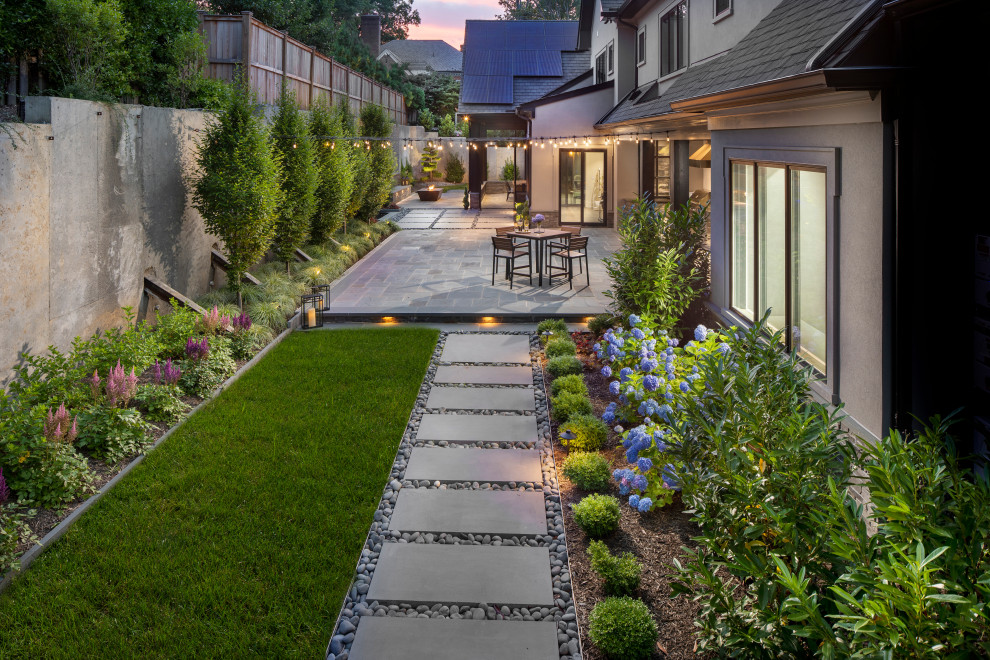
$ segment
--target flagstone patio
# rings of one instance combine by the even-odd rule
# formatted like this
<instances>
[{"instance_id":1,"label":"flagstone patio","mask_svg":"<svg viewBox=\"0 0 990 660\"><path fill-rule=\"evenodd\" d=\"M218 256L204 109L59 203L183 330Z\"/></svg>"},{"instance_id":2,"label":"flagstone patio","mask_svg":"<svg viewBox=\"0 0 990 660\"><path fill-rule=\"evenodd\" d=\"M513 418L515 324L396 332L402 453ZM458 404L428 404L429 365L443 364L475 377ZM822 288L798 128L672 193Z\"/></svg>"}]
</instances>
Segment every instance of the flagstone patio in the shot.
<instances>
[{"instance_id":1,"label":"flagstone patio","mask_svg":"<svg viewBox=\"0 0 990 660\"><path fill-rule=\"evenodd\" d=\"M585 276L576 274L572 290L562 277L539 288L535 272L532 286L528 278L517 276L512 290L500 272L492 286L491 238L495 227L512 222L507 216L488 215L447 209L432 209L419 215L407 214L398 222L408 229L391 236L331 286L328 313L330 321L359 320L379 320L387 316L402 320L477 320L485 315L500 320L540 320L552 315L577 320L605 312L609 300L603 295L610 283L601 260L621 247L615 230L598 228L582 230L589 239L590 286L585 286Z\"/></svg>"}]
</instances>

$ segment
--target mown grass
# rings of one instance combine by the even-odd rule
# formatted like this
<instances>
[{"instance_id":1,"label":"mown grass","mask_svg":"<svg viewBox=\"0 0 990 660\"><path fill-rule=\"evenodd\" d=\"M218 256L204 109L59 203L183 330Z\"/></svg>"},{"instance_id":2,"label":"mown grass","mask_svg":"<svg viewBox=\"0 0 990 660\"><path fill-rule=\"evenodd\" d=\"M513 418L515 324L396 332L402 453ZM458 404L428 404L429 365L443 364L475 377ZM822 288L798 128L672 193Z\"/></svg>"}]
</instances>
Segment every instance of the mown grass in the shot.
<instances>
[{"instance_id":1,"label":"mown grass","mask_svg":"<svg viewBox=\"0 0 990 660\"><path fill-rule=\"evenodd\" d=\"M438 335L434 330L391 328L294 333L245 376L185 424L92 509L0 597L0 658L322 657Z\"/></svg>"}]
</instances>

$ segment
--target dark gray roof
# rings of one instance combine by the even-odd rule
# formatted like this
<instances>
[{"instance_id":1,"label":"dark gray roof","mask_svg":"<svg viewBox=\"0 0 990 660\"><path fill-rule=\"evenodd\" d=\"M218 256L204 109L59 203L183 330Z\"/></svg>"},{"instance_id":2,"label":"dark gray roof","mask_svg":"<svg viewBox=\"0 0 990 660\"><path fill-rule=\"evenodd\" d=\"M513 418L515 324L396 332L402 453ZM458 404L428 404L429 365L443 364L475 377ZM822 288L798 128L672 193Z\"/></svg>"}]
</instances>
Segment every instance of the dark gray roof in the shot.
<instances>
[{"instance_id":1,"label":"dark gray roof","mask_svg":"<svg viewBox=\"0 0 990 660\"><path fill-rule=\"evenodd\" d=\"M556 90L567 82L579 77L588 70L589 56L587 52L562 52L561 57L563 75L551 77L514 77L512 87L513 99L511 104L485 104L465 103L462 98L458 112L465 113L510 112L519 105L542 97Z\"/></svg>"},{"instance_id":2,"label":"dark gray roof","mask_svg":"<svg viewBox=\"0 0 990 660\"><path fill-rule=\"evenodd\" d=\"M669 87L656 97L649 92L656 83L651 81L626 97L601 120L599 124L612 124L671 113L671 102L714 93L803 73L810 59L858 13L870 0L782 0L756 27L728 52L712 60L690 67L673 81Z\"/></svg>"},{"instance_id":3,"label":"dark gray roof","mask_svg":"<svg viewBox=\"0 0 990 660\"><path fill-rule=\"evenodd\" d=\"M382 45L381 51L389 51L399 59L400 63L407 64L413 69L427 69L438 72L460 72L462 68L462 54L459 50L442 40L410 40L393 40Z\"/></svg>"}]
</instances>

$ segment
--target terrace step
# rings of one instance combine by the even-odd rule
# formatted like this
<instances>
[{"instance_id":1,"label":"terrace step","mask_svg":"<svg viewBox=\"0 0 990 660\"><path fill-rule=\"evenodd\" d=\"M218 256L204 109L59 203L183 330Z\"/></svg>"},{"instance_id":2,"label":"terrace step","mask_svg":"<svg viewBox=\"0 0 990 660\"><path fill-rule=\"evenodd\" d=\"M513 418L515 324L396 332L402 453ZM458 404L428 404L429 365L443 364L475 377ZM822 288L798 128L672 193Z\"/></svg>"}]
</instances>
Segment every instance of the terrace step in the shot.
<instances>
[{"instance_id":1,"label":"terrace step","mask_svg":"<svg viewBox=\"0 0 990 660\"><path fill-rule=\"evenodd\" d=\"M473 448L451 449L440 447L414 447L405 471L405 479L450 482L461 481L499 483L516 482L541 482L543 477L539 453L524 449L477 449Z\"/></svg>"},{"instance_id":2,"label":"terrace step","mask_svg":"<svg viewBox=\"0 0 990 660\"><path fill-rule=\"evenodd\" d=\"M422 532L474 534L487 534L504 536L525 535L547 535L546 507L543 492L472 490L437 490L404 488L400 490L389 525L390 529L405 532Z\"/></svg>"},{"instance_id":3,"label":"terrace step","mask_svg":"<svg viewBox=\"0 0 990 660\"><path fill-rule=\"evenodd\" d=\"M506 658L521 660L558 660L557 628L553 621L536 622L407 618L397 617L363 617L356 630L354 643L349 655L350 660L381 660L391 658L406 660L502 660Z\"/></svg>"},{"instance_id":4,"label":"terrace step","mask_svg":"<svg viewBox=\"0 0 990 660\"><path fill-rule=\"evenodd\" d=\"M528 387L524 389L516 388L451 387L435 387L431 388L426 407L431 409L468 410L531 411L535 411L535 401L533 387Z\"/></svg>"},{"instance_id":5,"label":"terrace step","mask_svg":"<svg viewBox=\"0 0 990 660\"><path fill-rule=\"evenodd\" d=\"M421 441L445 441L453 443L482 442L516 442L530 444L536 444L538 437L537 417L533 416L484 415L464 414L425 414L422 418L417 434L417 439Z\"/></svg>"},{"instance_id":6,"label":"terrace step","mask_svg":"<svg viewBox=\"0 0 990 660\"><path fill-rule=\"evenodd\" d=\"M512 607L543 606L552 607L554 603L550 566L549 547L465 546L461 545L386 543L382 548L367 596L368 602L420 604L459 604L495 603Z\"/></svg>"},{"instance_id":7,"label":"terrace step","mask_svg":"<svg viewBox=\"0 0 990 660\"><path fill-rule=\"evenodd\" d=\"M451 334L447 336L440 362L529 364L531 360L529 339L529 335L474 334L466 335Z\"/></svg>"},{"instance_id":8,"label":"terrace step","mask_svg":"<svg viewBox=\"0 0 990 660\"><path fill-rule=\"evenodd\" d=\"M443 365L438 367L433 380L433 384L476 384L499 385L531 385L533 381L532 370L529 366L493 366Z\"/></svg>"}]
</instances>

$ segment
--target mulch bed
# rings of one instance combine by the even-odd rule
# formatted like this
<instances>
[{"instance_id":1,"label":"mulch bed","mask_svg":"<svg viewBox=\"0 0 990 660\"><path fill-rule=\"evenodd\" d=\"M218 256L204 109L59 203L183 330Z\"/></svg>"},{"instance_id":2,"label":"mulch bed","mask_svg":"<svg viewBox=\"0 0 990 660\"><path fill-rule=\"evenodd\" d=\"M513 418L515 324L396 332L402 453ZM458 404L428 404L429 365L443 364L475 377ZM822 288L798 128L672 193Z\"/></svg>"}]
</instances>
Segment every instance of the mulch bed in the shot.
<instances>
[{"instance_id":1,"label":"mulch bed","mask_svg":"<svg viewBox=\"0 0 990 660\"><path fill-rule=\"evenodd\" d=\"M660 632L655 658L681 659L698 657L695 652L694 621L698 606L686 597L670 598L672 591L673 559L683 556L682 547L695 545L690 539L700 531L685 513L678 493L671 505L642 515L630 507L614 485L610 494L620 498L622 515L618 532L604 541L612 553L632 552L643 568L640 585L635 596L646 602L656 621ZM554 456L558 469L572 583L585 660L604 660L604 656L591 642L588 636L590 614L594 606L605 598L600 578L592 571L587 551L589 539L575 522L570 507L588 494L575 486L563 476L560 468L568 453L557 442L558 423L551 421L554 440ZM607 393L608 380L600 374L596 356L590 350L589 333L579 337L576 332L574 338L579 347L578 355L585 364L584 376L595 413L599 417L611 400ZM610 430L606 446L601 452L612 464L613 469L627 467L620 435ZM548 395L552 378L547 374Z\"/></svg>"}]
</instances>

